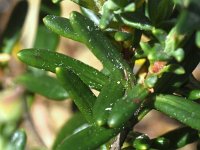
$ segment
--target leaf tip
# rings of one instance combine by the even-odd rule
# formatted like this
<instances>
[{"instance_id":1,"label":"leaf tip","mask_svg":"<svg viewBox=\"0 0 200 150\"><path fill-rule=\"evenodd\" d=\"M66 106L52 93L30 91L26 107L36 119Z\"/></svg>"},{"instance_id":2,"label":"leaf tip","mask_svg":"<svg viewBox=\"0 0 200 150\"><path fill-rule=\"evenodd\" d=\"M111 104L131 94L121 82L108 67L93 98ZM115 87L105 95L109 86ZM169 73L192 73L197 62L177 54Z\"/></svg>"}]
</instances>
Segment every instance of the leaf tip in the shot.
<instances>
[{"instance_id":1,"label":"leaf tip","mask_svg":"<svg viewBox=\"0 0 200 150\"><path fill-rule=\"evenodd\" d=\"M116 122L112 119L109 119L108 121L108 125L110 128L114 128L116 126Z\"/></svg>"},{"instance_id":2,"label":"leaf tip","mask_svg":"<svg viewBox=\"0 0 200 150\"><path fill-rule=\"evenodd\" d=\"M17 54L17 59L18 57L21 61L21 59L23 55L22 56L23 50L20 50Z\"/></svg>"},{"instance_id":3,"label":"leaf tip","mask_svg":"<svg viewBox=\"0 0 200 150\"><path fill-rule=\"evenodd\" d=\"M98 119L97 121L96 119L96 123L98 126L102 126L105 125L105 122L102 120Z\"/></svg>"},{"instance_id":4,"label":"leaf tip","mask_svg":"<svg viewBox=\"0 0 200 150\"><path fill-rule=\"evenodd\" d=\"M62 69L60 68L62 67L57 67L55 68L56 74L60 73Z\"/></svg>"}]
</instances>

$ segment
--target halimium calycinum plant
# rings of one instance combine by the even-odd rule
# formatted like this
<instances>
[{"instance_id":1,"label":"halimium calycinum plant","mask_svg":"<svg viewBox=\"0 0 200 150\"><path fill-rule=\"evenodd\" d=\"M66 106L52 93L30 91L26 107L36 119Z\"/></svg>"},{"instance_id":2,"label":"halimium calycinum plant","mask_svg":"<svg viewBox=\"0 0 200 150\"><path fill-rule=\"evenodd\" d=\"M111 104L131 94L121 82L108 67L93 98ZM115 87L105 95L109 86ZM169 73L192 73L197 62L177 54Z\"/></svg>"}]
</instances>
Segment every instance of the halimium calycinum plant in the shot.
<instances>
[{"instance_id":1,"label":"halimium calycinum plant","mask_svg":"<svg viewBox=\"0 0 200 150\"><path fill-rule=\"evenodd\" d=\"M42 19L48 29L59 35L79 42L85 44L88 48L99 60L103 64L103 68L100 72L94 68L68 56L46 49L27 49L21 50L18 54L18 58L27 65L55 73L56 79L49 76L47 74L42 77L49 81L45 86L33 87L42 84L42 79L37 83L38 78L30 74L22 76L19 80L22 84L30 90L36 91L52 99L59 100L63 100L67 98L71 98L80 112L75 115L61 130L56 139L52 149L61 150L65 150L128 149L132 150L136 149L140 150L151 149L177 149L195 141L199 141L200 119L200 83L195 78L192 73L200 61L200 0L89 0L71 0L81 6L80 7L81 12L72 11L69 18L65 18L53 15L48 15ZM183 124L181 128L176 129L152 139L149 138L147 134L134 133L132 129L146 114L155 109ZM140 59L144 61L139 70L132 72ZM92 89L99 91L99 96L93 94ZM31 81L26 80L29 76L34 84L29 85ZM53 3L59 3L59 0L54 0Z\"/></svg>"}]
</instances>

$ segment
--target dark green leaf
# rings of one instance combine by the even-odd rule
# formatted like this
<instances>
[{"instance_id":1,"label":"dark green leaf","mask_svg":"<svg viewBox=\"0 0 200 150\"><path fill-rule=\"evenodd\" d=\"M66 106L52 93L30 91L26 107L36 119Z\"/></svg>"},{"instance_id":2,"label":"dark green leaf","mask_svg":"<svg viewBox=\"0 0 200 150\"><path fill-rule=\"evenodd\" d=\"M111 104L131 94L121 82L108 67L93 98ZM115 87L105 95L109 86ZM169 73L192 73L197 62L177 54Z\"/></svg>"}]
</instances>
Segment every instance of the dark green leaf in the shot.
<instances>
[{"instance_id":1,"label":"dark green leaf","mask_svg":"<svg viewBox=\"0 0 200 150\"><path fill-rule=\"evenodd\" d=\"M59 83L55 78L49 76L44 74L42 75L38 75L38 76L31 74L26 74L19 76L17 79L17 83L21 84L22 85L30 91L36 93L37 93L46 97L50 99L57 100L66 100L64 99L68 98L68 94L65 90Z\"/></svg>"},{"instance_id":2,"label":"dark green leaf","mask_svg":"<svg viewBox=\"0 0 200 150\"><path fill-rule=\"evenodd\" d=\"M109 82L103 87L100 93L97 98L96 102L93 109L93 113L95 121L99 126L105 125L107 122L107 121L109 114L113 107L116 101L124 95L124 87L122 83L122 79L120 79L120 74L122 73L119 73L115 71L116 72L112 72L111 75Z\"/></svg>"},{"instance_id":3,"label":"dark green leaf","mask_svg":"<svg viewBox=\"0 0 200 150\"><path fill-rule=\"evenodd\" d=\"M120 127L126 124L129 119L131 118L141 105L141 104L145 98L146 98L148 94L148 90L141 85L136 85L131 89L129 90L123 98L119 99L118 99L110 113L108 120L108 123L109 127L113 128L114 127Z\"/></svg>"},{"instance_id":4,"label":"dark green leaf","mask_svg":"<svg viewBox=\"0 0 200 150\"><path fill-rule=\"evenodd\" d=\"M130 33L124 32L118 31L120 32L116 32L114 36L115 40L118 41L122 41L131 40L132 36Z\"/></svg>"},{"instance_id":5,"label":"dark green leaf","mask_svg":"<svg viewBox=\"0 0 200 150\"><path fill-rule=\"evenodd\" d=\"M56 149L57 146L62 143L63 140L73 134L74 134L75 131L84 125L86 125L87 122L82 115L83 114L78 113L76 114L75 114L68 120L67 121L62 127L56 136L56 140L54 141L53 148L51 149Z\"/></svg>"},{"instance_id":6,"label":"dark green leaf","mask_svg":"<svg viewBox=\"0 0 200 150\"><path fill-rule=\"evenodd\" d=\"M79 61L72 58L59 53L53 52L47 50L37 49L27 49L20 51L18 54L19 59L25 63L29 65L37 68L42 69L53 72L55 72L55 68L57 67L68 68L74 71L85 83L93 88L100 90L107 81L108 80L106 76L97 70Z\"/></svg>"},{"instance_id":7,"label":"dark green leaf","mask_svg":"<svg viewBox=\"0 0 200 150\"><path fill-rule=\"evenodd\" d=\"M36 39L33 47L36 48L44 49L44 48L49 50L53 50L55 51L58 45L59 41L59 36L51 31L50 31L43 25L39 25L38 29L37 30Z\"/></svg>"},{"instance_id":8,"label":"dark green leaf","mask_svg":"<svg viewBox=\"0 0 200 150\"><path fill-rule=\"evenodd\" d=\"M172 149L177 149L182 147L193 142L198 140L199 139L198 135L198 131L190 128L191 127L182 127L168 132L154 139L152 139L152 146L150 147L157 149L161 149L165 150Z\"/></svg>"},{"instance_id":9,"label":"dark green leaf","mask_svg":"<svg viewBox=\"0 0 200 150\"><path fill-rule=\"evenodd\" d=\"M72 12L70 16L70 21L73 28L80 36L81 34L81 41L83 41L97 58L101 61L104 66L111 71L114 69L124 69L128 71L130 71L130 69L128 65L124 59L122 57L120 53L120 51L100 29L90 20L79 13L77 12Z\"/></svg>"},{"instance_id":10,"label":"dark green leaf","mask_svg":"<svg viewBox=\"0 0 200 150\"><path fill-rule=\"evenodd\" d=\"M63 86L67 91L69 93L70 99L71 97L77 106L89 123L91 123L93 122L92 109L96 99L95 95L92 92L87 85L85 85L79 77L72 72L72 71L61 68L56 68L56 74L58 79Z\"/></svg>"},{"instance_id":11,"label":"dark green leaf","mask_svg":"<svg viewBox=\"0 0 200 150\"><path fill-rule=\"evenodd\" d=\"M175 50L183 45L186 38L190 37L193 32L200 27L200 17L193 13L186 10L185 10L183 11L182 11L175 26L172 28L168 35L168 37L165 42L165 46L166 44L164 51L167 53L173 53ZM193 21L188 21L188 20L192 20Z\"/></svg>"},{"instance_id":12,"label":"dark green leaf","mask_svg":"<svg viewBox=\"0 0 200 150\"><path fill-rule=\"evenodd\" d=\"M188 99L195 100L199 100L200 98L200 89L195 89L197 90L193 90L189 93L188 98Z\"/></svg>"},{"instance_id":13,"label":"dark green leaf","mask_svg":"<svg viewBox=\"0 0 200 150\"><path fill-rule=\"evenodd\" d=\"M183 123L195 129L200 130L200 115L199 117L200 111L200 106L199 104L181 97L170 95L159 95L155 97L154 106L156 109Z\"/></svg>"},{"instance_id":14,"label":"dark green leaf","mask_svg":"<svg viewBox=\"0 0 200 150\"><path fill-rule=\"evenodd\" d=\"M73 40L81 42L81 39L79 34L74 31L69 21L69 19L65 18L52 15L49 15L47 16L43 19L44 23L49 29L58 34L67 38L69 38Z\"/></svg>"},{"instance_id":15,"label":"dark green leaf","mask_svg":"<svg viewBox=\"0 0 200 150\"><path fill-rule=\"evenodd\" d=\"M149 0L148 2L147 0L147 5L149 18L150 18L153 23L153 24L157 25L161 23L163 21L167 20L170 15L172 14L174 7L174 5L172 1L170 0Z\"/></svg>"},{"instance_id":16,"label":"dark green leaf","mask_svg":"<svg viewBox=\"0 0 200 150\"><path fill-rule=\"evenodd\" d=\"M63 0L52 0L53 3L58 3L62 1Z\"/></svg>"},{"instance_id":17,"label":"dark green leaf","mask_svg":"<svg viewBox=\"0 0 200 150\"><path fill-rule=\"evenodd\" d=\"M101 127L91 126L87 128L65 139L62 144L59 145L56 150L93 150L98 148L103 144L116 135L120 132L120 129L109 129Z\"/></svg>"},{"instance_id":18,"label":"dark green leaf","mask_svg":"<svg viewBox=\"0 0 200 150\"><path fill-rule=\"evenodd\" d=\"M97 0L99 1L95 0L70 0L72 1L83 7L87 8L96 12L99 12L99 9L100 11L103 4L105 1L106 0Z\"/></svg>"},{"instance_id":19,"label":"dark green leaf","mask_svg":"<svg viewBox=\"0 0 200 150\"><path fill-rule=\"evenodd\" d=\"M196 32L196 34L195 41L198 48L200 48L200 30Z\"/></svg>"},{"instance_id":20,"label":"dark green leaf","mask_svg":"<svg viewBox=\"0 0 200 150\"><path fill-rule=\"evenodd\" d=\"M129 26L140 30L151 31L153 30L153 26L150 23L148 19L149 18L147 18L140 13L125 13L121 15L120 14L119 20L124 23L124 24Z\"/></svg>"},{"instance_id":21,"label":"dark green leaf","mask_svg":"<svg viewBox=\"0 0 200 150\"><path fill-rule=\"evenodd\" d=\"M91 19L89 20L91 20L97 25L99 25L99 21L100 21L99 17L92 11L86 8L82 7L81 6L81 11L84 15L85 16L89 18Z\"/></svg>"},{"instance_id":22,"label":"dark green leaf","mask_svg":"<svg viewBox=\"0 0 200 150\"><path fill-rule=\"evenodd\" d=\"M58 3L58 5L54 4L49 0L42 0L41 3L40 7L39 22L40 25L43 24L42 19L47 15L54 15L58 16L61 15L61 7Z\"/></svg>"},{"instance_id":23,"label":"dark green leaf","mask_svg":"<svg viewBox=\"0 0 200 150\"><path fill-rule=\"evenodd\" d=\"M112 1L108 1L104 3L102 10L102 16L100 20L99 26L101 29L105 29L110 23L112 20L114 16L113 12L108 7L109 3L113 2Z\"/></svg>"},{"instance_id":24,"label":"dark green leaf","mask_svg":"<svg viewBox=\"0 0 200 150\"><path fill-rule=\"evenodd\" d=\"M143 134L137 137L136 138L133 142L133 147L139 150L143 150L142 149L146 150L150 148L151 146L151 142L149 138L146 134Z\"/></svg>"}]
</instances>

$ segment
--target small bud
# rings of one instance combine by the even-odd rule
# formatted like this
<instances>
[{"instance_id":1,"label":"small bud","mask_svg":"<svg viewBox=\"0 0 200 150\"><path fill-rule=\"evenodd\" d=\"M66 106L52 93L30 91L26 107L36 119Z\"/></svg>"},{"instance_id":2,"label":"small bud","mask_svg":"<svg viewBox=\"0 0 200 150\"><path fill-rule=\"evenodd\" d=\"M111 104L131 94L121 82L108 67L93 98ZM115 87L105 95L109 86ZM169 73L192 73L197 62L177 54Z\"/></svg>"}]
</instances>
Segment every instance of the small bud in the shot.
<instances>
[{"instance_id":1,"label":"small bud","mask_svg":"<svg viewBox=\"0 0 200 150\"><path fill-rule=\"evenodd\" d=\"M172 54L177 61L180 62L184 59L184 50L181 48L179 48L172 53L174 54Z\"/></svg>"},{"instance_id":2,"label":"small bud","mask_svg":"<svg viewBox=\"0 0 200 150\"><path fill-rule=\"evenodd\" d=\"M116 32L114 36L115 40L118 41L123 41L130 40L132 36L131 35L130 33L122 32Z\"/></svg>"},{"instance_id":3,"label":"small bud","mask_svg":"<svg viewBox=\"0 0 200 150\"><path fill-rule=\"evenodd\" d=\"M140 46L143 51L147 54L148 54L151 49L150 45L146 42L140 42Z\"/></svg>"},{"instance_id":4,"label":"small bud","mask_svg":"<svg viewBox=\"0 0 200 150\"><path fill-rule=\"evenodd\" d=\"M106 5L107 9L112 10L114 11L119 9L120 7L111 0L108 0L107 3L106 1L104 5Z\"/></svg>"},{"instance_id":5,"label":"small bud","mask_svg":"<svg viewBox=\"0 0 200 150\"><path fill-rule=\"evenodd\" d=\"M131 3L124 8L124 12L134 12L136 9L135 3L133 2Z\"/></svg>"},{"instance_id":6,"label":"small bud","mask_svg":"<svg viewBox=\"0 0 200 150\"><path fill-rule=\"evenodd\" d=\"M170 142L167 138L163 137L159 137L153 140L153 145L154 145L158 148L168 148L170 143Z\"/></svg>"},{"instance_id":7,"label":"small bud","mask_svg":"<svg viewBox=\"0 0 200 150\"><path fill-rule=\"evenodd\" d=\"M188 98L192 100L195 100L200 99L200 90L192 90L189 94Z\"/></svg>"},{"instance_id":8,"label":"small bud","mask_svg":"<svg viewBox=\"0 0 200 150\"><path fill-rule=\"evenodd\" d=\"M146 86L150 88L153 88L155 85L158 79L159 78L155 75L150 75L146 78L145 82Z\"/></svg>"},{"instance_id":9,"label":"small bud","mask_svg":"<svg viewBox=\"0 0 200 150\"><path fill-rule=\"evenodd\" d=\"M169 65L164 68L163 67L163 72L171 72L179 75L184 74L185 74L185 70L182 66L175 64L171 64Z\"/></svg>"},{"instance_id":10,"label":"small bud","mask_svg":"<svg viewBox=\"0 0 200 150\"><path fill-rule=\"evenodd\" d=\"M200 30L196 32L196 36L195 41L198 48L200 48Z\"/></svg>"},{"instance_id":11,"label":"small bud","mask_svg":"<svg viewBox=\"0 0 200 150\"><path fill-rule=\"evenodd\" d=\"M133 145L133 147L139 150L146 150L150 148L151 142L149 138L149 137L144 134L139 136L134 140Z\"/></svg>"}]
</instances>

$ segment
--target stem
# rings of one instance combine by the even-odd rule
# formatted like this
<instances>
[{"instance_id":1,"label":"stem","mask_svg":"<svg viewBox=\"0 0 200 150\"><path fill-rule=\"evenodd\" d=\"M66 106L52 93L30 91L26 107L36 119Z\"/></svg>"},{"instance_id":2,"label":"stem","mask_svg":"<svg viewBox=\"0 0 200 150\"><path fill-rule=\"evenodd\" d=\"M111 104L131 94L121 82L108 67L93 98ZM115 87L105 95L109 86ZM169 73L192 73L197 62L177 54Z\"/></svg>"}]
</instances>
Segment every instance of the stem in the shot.
<instances>
[{"instance_id":1,"label":"stem","mask_svg":"<svg viewBox=\"0 0 200 150\"><path fill-rule=\"evenodd\" d=\"M23 97L23 106L25 111L24 112L24 120L27 120L28 128L29 126L33 134L37 139L39 144L40 145L45 148L47 148L47 147L40 135L37 130L34 124L34 122L30 114L26 98L26 93Z\"/></svg>"}]
</instances>

